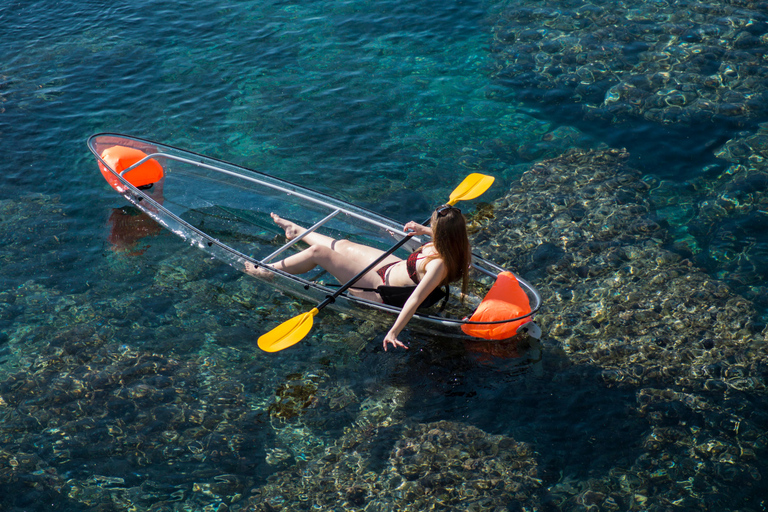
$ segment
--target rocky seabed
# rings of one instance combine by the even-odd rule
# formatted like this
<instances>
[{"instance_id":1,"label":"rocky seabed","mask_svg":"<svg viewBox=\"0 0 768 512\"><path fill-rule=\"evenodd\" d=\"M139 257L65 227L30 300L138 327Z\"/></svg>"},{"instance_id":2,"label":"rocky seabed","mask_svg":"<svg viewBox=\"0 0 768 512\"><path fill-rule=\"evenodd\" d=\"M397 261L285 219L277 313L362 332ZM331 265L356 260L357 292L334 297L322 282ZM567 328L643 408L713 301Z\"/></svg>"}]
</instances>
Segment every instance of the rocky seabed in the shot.
<instances>
[{"instance_id":1,"label":"rocky seabed","mask_svg":"<svg viewBox=\"0 0 768 512\"><path fill-rule=\"evenodd\" d=\"M768 436L765 377L768 366L765 325L760 323L753 303L695 264L695 255L675 245L668 222L657 213L659 183L629 167L625 150L575 150L531 166L509 192L474 220L474 245L483 255L518 270L538 287L546 303L536 318L545 331L542 379L569 385L590 371L603 390L622 389L635 395L626 406L641 438L626 439L641 448L638 455L588 477L559 474L543 467L535 441L519 440L456 421L414 422L401 412L414 391L391 383L363 394L323 370L277 368L243 348L219 346L206 338L190 340L207 348L170 357L165 340L194 325L205 333L230 332L237 324L267 317L285 304L242 279L227 282L215 305L203 279L208 261L186 266L172 258L157 269L153 283L134 301L96 302L86 295L65 296L31 281L2 294L6 369L0 384L0 488L10 511L49 501L80 510L226 510L249 511L328 510L390 511L399 510L638 510L761 510ZM343 356L351 366L373 328L364 323L359 331L327 338L333 349L319 358ZM188 302L142 324L125 320L143 316L143 302L183 290ZM9 257L32 258L40 244L20 240L21 226ZM3 202L5 230L13 224L13 205ZM55 199L39 202L55 216ZM111 341L129 338L137 335L135 346ZM726 148L735 159L736 142Z\"/></svg>"}]
</instances>

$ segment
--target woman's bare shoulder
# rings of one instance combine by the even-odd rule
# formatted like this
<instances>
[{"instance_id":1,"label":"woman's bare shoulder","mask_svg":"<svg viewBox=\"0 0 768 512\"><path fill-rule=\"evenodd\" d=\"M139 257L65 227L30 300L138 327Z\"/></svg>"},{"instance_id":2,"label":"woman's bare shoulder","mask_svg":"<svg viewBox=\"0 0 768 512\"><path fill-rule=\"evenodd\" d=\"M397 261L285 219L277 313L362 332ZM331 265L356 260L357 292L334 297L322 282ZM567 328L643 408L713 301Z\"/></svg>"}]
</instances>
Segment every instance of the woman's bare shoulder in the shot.
<instances>
[{"instance_id":1,"label":"woman's bare shoulder","mask_svg":"<svg viewBox=\"0 0 768 512\"><path fill-rule=\"evenodd\" d=\"M443 273L447 272L447 269L445 263L441 257L438 254L436 257L428 259L424 264L424 268L425 274L432 272L436 272Z\"/></svg>"}]
</instances>

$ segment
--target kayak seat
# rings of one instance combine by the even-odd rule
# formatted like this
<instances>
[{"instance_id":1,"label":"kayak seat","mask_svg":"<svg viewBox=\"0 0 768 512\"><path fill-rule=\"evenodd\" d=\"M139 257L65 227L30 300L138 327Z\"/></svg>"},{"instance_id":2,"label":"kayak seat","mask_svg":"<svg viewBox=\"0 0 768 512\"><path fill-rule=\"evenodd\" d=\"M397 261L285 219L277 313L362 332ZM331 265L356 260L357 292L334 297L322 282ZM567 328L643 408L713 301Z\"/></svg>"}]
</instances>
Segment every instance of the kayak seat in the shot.
<instances>
[{"instance_id":1,"label":"kayak seat","mask_svg":"<svg viewBox=\"0 0 768 512\"><path fill-rule=\"evenodd\" d=\"M416 286L395 286L381 285L375 288L355 287L351 288L358 291L371 292L378 293L384 304L395 307L402 308L408 299L416 288ZM448 285L444 285L432 291L423 302L419 305L418 309L424 309L429 308L441 301L440 311L443 311L450 296L450 290Z\"/></svg>"},{"instance_id":2,"label":"kayak seat","mask_svg":"<svg viewBox=\"0 0 768 512\"><path fill-rule=\"evenodd\" d=\"M402 308L417 286L394 286L380 285L375 290L381 298L384 304ZM442 300L441 312L444 308L449 296L449 291L448 286L443 286L432 291L421 304L418 309L423 309L431 307Z\"/></svg>"}]
</instances>

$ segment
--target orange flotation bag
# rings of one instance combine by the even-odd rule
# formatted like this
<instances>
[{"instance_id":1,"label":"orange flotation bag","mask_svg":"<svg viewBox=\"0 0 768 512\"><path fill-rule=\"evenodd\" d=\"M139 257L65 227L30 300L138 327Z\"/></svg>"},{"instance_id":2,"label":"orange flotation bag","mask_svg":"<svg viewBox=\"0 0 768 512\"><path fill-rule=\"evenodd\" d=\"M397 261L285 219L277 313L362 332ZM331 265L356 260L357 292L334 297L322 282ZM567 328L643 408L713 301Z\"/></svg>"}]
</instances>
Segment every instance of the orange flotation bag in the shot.
<instances>
[{"instance_id":1,"label":"orange flotation bag","mask_svg":"<svg viewBox=\"0 0 768 512\"><path fill-rule=\"evenodd\" d=\"M492 322L521 317L531 312L530 302L527 295L520 285L516 277L510 271L499 274L496 281L468 321L475 322ZM463 324L462 329L465 334L475 337L491 340L503 340L516 336L518 327L532 320L529 316L516 321L493 324Z\"/></svg>"},{"instance_id":2,"label":"orange flotation bag","mask_svg":"<svg viewBox=\"0 0 768 512\"><path fill-rule=\"evenodd\" d=\"M138 149L118 145L107 148L102 152L101 157L115 172L119 173L128 168L147 156L147 154ZM137 188L153 184L159 181L163 178L164 172L161 164L152 158L122 176ZM125 189L122 184L109 169L99 162L100 169L104 177L111 186L120 193Z\"/></svg>"}]
</instances>

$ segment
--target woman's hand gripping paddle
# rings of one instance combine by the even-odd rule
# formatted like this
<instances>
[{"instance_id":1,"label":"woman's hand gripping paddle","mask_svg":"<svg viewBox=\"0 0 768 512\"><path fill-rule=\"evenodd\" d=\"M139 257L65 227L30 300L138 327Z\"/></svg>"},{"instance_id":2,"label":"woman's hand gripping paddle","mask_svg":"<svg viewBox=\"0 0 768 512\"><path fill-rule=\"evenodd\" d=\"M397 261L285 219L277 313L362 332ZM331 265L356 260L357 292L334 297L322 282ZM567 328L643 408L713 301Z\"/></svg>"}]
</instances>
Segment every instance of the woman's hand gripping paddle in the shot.
<instances>
[{"instance_id":1,"label":"woman's hand gripping paddle","mask_svg":"<svg viewBox=\"0 0 768 512\"><path fill-rule=\"evenodd\" d=\"M334 302L336 298L344 292L387 257L407 242L414 235L412 231L401 240L337 290L334 294L329 296L316 307L285 322L258 338L258 345L263 351L274 352L282 350L291 346L302 340L312 328L314 316L327 305ZM452 206L459 201L473 199L484 193L492 184L496 178L478 173L473 173L466 177L451 194L447 204ZM427 223L431 219L427 219L423 224Z\"/></svg>"}]
</instances>

